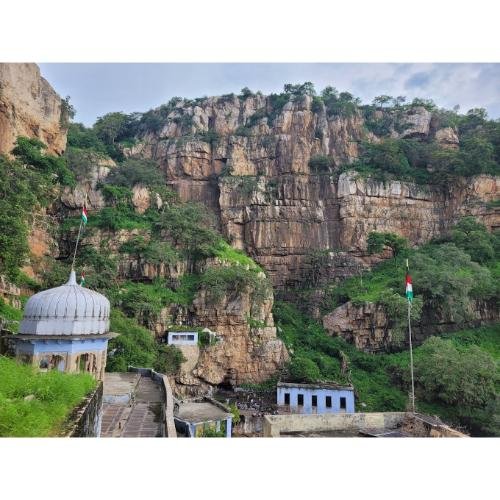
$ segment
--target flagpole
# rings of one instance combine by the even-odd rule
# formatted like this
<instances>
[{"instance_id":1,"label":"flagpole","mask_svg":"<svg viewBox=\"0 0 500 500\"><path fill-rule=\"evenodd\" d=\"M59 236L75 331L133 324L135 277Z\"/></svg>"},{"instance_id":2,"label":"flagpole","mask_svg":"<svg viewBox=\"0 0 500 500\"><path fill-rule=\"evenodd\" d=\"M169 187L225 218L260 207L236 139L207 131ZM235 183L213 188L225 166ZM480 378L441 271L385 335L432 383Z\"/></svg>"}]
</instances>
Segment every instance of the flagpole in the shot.
<instances>
[{"instance_id":1,"label":"flagpole","mask_svg":"<svg viewBox=\"0 0 500 500\"><path fill-rule=\"evenodd\" d=\"M83 218L81 218L80 223L78 234L72 261L72 266L71 268L73 272L74 270L75 260L80 237L83 224ZM87 204L87 199L88 195L89 194L85 193L85 199L83 205L83 209L85 209Z\"/></svg>"},{"instance_id":2,"label":"flagpole","mask_svg":"<svg viewBox=\"0 0 500 500\"><path fill-rule=\"evenodd\" d=\"M411 319L411 302L412 301L408 300L408 323L409 337L410 359L411 383L411 400L412 412L415 413L415 399L414 378L413 362L412 343L411 322L410 317Z\"/></svg>"},{"instance_id":3,"label":"flagpole","mask_svg":"<svg viewBox=\"0 0 500 500\"><path fill-rule=\"evenodd\" d=\"M412 344L411 321L411 300L410 296L407 296L408 308L408 326L409 338L410 360L411 384L411 404L412 412L415 413L415 400L414 377L413 359ZM409 266L408 259L406 259L407 277L409 274Z\"/></svg>"},{"instance_id":4,"label":"flagpole","mask_svg":"<svg viewBox=\"0 0 500 500\"><path fill-rule=\"evenodd\" d=\"M77 250L81 232L82 227L83 223L83 219L82 221L81 219L80 224L77 239L75 246L72 262L72 266L71 268L74 272L74 267L76 256Z\"/></svg>"}]
</instances>

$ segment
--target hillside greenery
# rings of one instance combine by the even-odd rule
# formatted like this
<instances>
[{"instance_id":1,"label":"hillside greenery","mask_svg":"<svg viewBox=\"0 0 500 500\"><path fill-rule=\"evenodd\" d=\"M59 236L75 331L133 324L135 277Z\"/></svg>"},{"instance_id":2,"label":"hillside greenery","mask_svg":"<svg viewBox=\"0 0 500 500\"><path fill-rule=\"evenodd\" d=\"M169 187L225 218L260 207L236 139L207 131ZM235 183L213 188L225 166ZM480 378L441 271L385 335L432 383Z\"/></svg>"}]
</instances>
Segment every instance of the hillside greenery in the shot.
<instances>
[{"instance_id":1,"label":"hillside greenery","mask_svg":"<svg viewBox=\"0 0 500 500\"><path fill-rule=\"evenodd\" d=\"M476 300L496 300L499 295L500 232L489 233L484 226L471 217L464 217L444 237L435 240L417 249L409 249L406 241L399 236L388 233L371 233L368 239L368 249L374 253L379 253L385 245L392 248L394 257L381 263L370 271L351 278L339 284L326 285L323 306L325 312L330 311L349 300L357 306L368 302L383 304L387 309L395 330L403 328L406 311L404 293L406 266L406 259L408 259L414 288L414 297L412 312L414 321L419 321L424 306L428 311L438 311L443 317L452 318L457 325L464 324L470 319L470 310Z\"/></svg>"},{"instance_id":2,"label":"hillside greenery","mask_svg":"<svg viewBox=\"0 0 500 500\"><path fill-rule=\"evenodd\" d=\"M140 325L133 319L128 317L118 309L112 309L110 331L119 332L119 336L110 340L108 350L107 371L118 372L126 372L129 366L153 368L161 373L170 374L176 373L185 360L180 350L175 346L159 344L155 341L151 331Z\"/></svg>"},{"instance_id":3,"label":"hillside greenery","mask_svg":"<svg viewBox=\"0 0 500 500\"><path fill-rule=\"evenodd\" d=\"M45 373L39 372L30 366L18 363L11 359L0 355L0 437L40 437L57 435L60 430L61 425L75 407L95 386L96 382L90 374L66 374L55 370Z\"/></svg>"},{"instance_id":4,"label":"hillside greenery","mask_svg":"<svg viewBox=\"0 0 500 500\"><path fill-rule=\"evenodd\" d=\"M12 159L0 154L0 274L6 275L11 281L18 283L22 278L20 271L28 255L28 227L37 211L47 206L55 199L57 185L74 185L75 180L72 172L68 169L65 159L51 155L46 152L46 146L38 140L19 137L12 152Z\"/></svg>"},{"instance_id":5,"label":"hillside greenery","mask_svg":"<svg viewBox=\"0 0 500 500\"><path fill-rule=\"evenodd\" d=\"M475 435L500 435L500 426L497 420L498 406L500 347L500 323L490 327L478 328L430 338L414 350L417 410L428 414L440 416L444 421L452 425L464 427ZM291 355L291 361L283 375L286 379L301 382L334 381L354 384L357 411L404 411L408 408L410 385L408 351L388 354L371 354L360 351L340 338L328 336L322 325L300 313L292 304L277 301L273 312L278 328L279 337L284 341Z\"/></svg>"}]
</instances>

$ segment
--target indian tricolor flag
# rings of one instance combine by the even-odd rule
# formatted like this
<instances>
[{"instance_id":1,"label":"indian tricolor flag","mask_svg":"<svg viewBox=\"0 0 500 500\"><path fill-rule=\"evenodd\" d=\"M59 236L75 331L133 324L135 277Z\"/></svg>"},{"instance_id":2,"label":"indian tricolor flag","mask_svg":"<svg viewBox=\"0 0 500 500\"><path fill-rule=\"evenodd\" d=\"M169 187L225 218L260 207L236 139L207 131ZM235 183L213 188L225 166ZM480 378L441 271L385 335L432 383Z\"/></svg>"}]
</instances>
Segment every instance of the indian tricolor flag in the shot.
<instances>
[{"instance_id":1,"label":"indian tricolor flag","mask_svg":"<svg viewBox=\"0 0 500 500\"><path fill-rule=\"evenodd\" d=\"M82 286L82 288L85 284L85 273L82 271L81 275L80 286Z\"/></svg>"},{"instance_id":2,"label":"indian tricolor flag","mask_svg":"<svg viewBox=\"0 0 500 500\"><path fill-rule=\"evenodd\" d=\"M409 273L409 269L408 262L407 260L406 279L406 288L405 290L407 299L411 302L413 298L412 278L411 277Z\"/></svg>"},{"instance_id":3,"label":"indian tricolor flag","mask_svg":"<svg viewBox=\"0 0 500 500\"><path fill-rule=\"evenodd\" d=\"M87 224L88 218L87 210L84 205L84 207L82 209L81 219L84 225Z\"/></svg>"}]
</instances>

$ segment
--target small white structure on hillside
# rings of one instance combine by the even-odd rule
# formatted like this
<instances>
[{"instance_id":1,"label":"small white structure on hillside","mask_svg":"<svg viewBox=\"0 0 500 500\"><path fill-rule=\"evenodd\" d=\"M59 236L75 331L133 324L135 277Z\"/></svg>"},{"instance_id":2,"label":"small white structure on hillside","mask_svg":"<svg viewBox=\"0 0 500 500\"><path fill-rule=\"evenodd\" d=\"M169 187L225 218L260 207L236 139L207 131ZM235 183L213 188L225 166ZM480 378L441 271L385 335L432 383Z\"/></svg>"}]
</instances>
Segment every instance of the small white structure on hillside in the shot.
<instances>
[{"instance_id":1,"label":"small white structure on hillside","mask_svg":"<svg viewBox=\"0 0 500 500\"><path fill-rule=\"evenodd\" d=\"M198 345L198 331L168 331L168 338L167 343L170 345Z\"/></svg>"}]
</instances>

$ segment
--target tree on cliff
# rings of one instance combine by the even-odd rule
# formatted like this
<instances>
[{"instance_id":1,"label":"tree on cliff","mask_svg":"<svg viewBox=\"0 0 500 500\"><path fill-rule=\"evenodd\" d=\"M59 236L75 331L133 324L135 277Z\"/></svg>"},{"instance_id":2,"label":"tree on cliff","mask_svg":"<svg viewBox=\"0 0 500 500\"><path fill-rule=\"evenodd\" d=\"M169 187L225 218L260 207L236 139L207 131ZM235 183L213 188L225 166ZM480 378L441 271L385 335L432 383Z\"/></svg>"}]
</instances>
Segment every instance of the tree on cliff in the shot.
<instances>
[{"instance_id":1,"label":"tree on cliff","mask_svg":"<svg viewBox=\"0 0 500 500\"><path fill-rule=\"evenodd\" d=\"M112 112L98 118L93 127L97 135L105 144L112 145L117 141L133 136L138 122L136 114L129 115L119 112Z\"/></svg>"}]
</instances>

